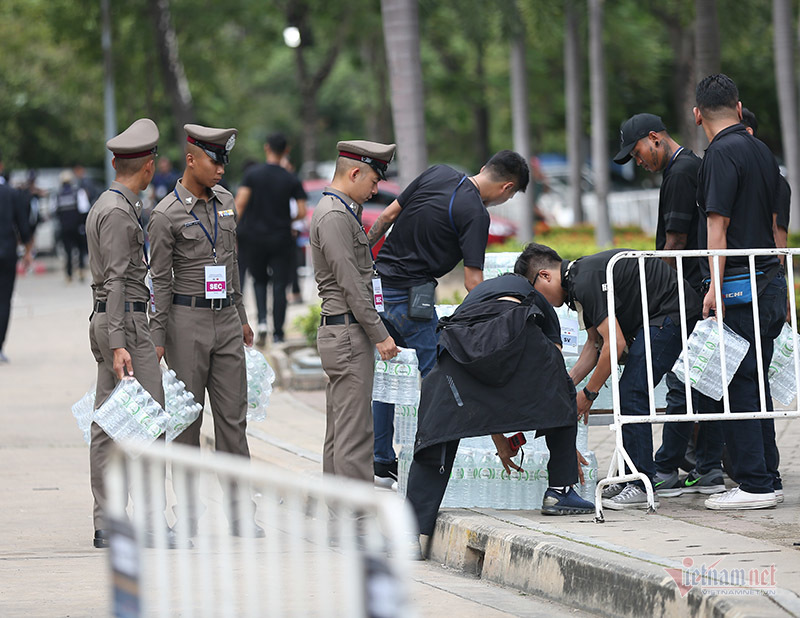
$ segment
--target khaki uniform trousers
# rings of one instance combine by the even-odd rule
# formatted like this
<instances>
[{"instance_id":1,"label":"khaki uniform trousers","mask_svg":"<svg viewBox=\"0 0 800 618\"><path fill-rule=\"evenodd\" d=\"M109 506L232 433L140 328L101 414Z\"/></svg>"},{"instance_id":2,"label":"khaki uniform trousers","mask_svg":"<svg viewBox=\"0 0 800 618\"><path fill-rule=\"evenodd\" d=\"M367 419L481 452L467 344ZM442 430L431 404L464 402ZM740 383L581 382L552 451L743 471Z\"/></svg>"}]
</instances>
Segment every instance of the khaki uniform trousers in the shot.
<instances>
[{"instance_id":1,"label":"khaki uniform trousers","mask_svg":"<svg viewBox=\"0 0 800 618\"><path fill-rule=\"evenodd\" d=\"M155 349L150 334L146 313L142 312L125 312L125 325L126 349L131 356L134 376L159 404L163 407L165 402L160 368ZM109 345L107 313L94 313L90 323L90 345L98 367L95 408L99 407L116 387L118 380L113 369L113 351ZM106 529L104 518L106 496L103 476L113 445L113 441L96 422L91 424L90 467L91 484L94 501L93 517L95 530Z\"/></svg>"},{"instance_id":2,"label":"khaki uniform trousers","mask_svg":"<svg viewBox=\"0 0 800 618\"><path fill-rule=\"evenodd\" d=\"M323 453L323 472L366 481L373 483L373 449L374 443L371 405L374 365L374 347L360 325L356 324L341 325L325 325L318 327L317 344L323 368L329 379L326 389L326 431Z\"/></svg>"},{"instance_id":3,"label":"khaki uniform trousers","mask_svg":"<svg viewBox=\"0 0 800 618\"><path fill-rule=\"evenodd\" d=\"M204 405L206 389L208 393L214 425L216 450L233 454L250 457L246 436L247 391L245 361L242 334L242 323L234 305L219 310L172 305L169 315L166 334L165 357L168 365L185 384L197 403ZM203 413L197 420L183 431L174 441L199 447Z\"/></svg>"}]
</instances>

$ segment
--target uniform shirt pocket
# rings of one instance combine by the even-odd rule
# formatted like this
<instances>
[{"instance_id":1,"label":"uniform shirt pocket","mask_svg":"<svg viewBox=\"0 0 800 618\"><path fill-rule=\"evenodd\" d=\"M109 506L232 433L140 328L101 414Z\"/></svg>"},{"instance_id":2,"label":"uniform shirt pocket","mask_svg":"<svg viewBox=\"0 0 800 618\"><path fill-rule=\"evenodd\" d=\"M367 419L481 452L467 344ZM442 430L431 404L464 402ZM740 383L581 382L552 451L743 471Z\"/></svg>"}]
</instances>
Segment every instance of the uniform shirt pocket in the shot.
<instances>
[{"instance_id":1,"label":"uniform shirt pocket","mask_svg":"<svg viewBox=\"0 0 800 618\"><path fill-rule=\"evenodd\" d=\"M360 229L354 239L354 247L356 260L359 267L368 271L372 269L373 260L368 240L365 234Z\"/></svg>"},{"instance_id":2,"label":"uniform shirt pocket","mask_svg":"<svg viewBox=\"0 0 800 618\"><path fill-rule=\"evenodd\" d=\"M233 216L219 217L218 227L222 245L227 252L231 252L235 249L236 237L236 222Z\"/></svg>"},{"instance_id":3,"label":"uniform shirt pocket","mask_svg":"<svg viewBox=\"0 0 800 618\"><path fill-rule=\"evenodd\" d=\"M193 258L211 258L212 254L212 247L199 223L182 227L178 238L177 247L186 257Z\"/></svg>"},{"instance_id":4,"label":"uniform shirt pocket","mask_svg":"<svg viewBox=\"0 0 800 618\"><path fill-rule=\"evenodd\" d=\"M131 264L137 264L141 262L144 243L144 231L140 228L135 230L131 238L130 255L130 260Z\"/></svg>"}]
</instances>

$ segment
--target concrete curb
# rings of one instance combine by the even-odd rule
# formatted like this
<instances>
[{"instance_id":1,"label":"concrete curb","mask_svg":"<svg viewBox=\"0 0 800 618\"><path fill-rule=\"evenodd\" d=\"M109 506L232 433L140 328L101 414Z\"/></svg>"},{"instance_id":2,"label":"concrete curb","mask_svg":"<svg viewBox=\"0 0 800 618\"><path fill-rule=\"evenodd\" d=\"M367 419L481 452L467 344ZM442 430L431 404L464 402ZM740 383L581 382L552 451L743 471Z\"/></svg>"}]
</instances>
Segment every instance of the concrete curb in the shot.
<instances>
[{"instance_id":1,"label":"concrete curb","mask_svg":"<svg viewBox=\"0 0 800 618\"><path fill-rule=\"evenodd\" d=\"M590 539L578 539L563 531L552 529L548 532L507 521L494 520L488 526L486 517L468 510L449 510L439 514L430 549L431 560L486 580L524 592L539 595L587 611L606 616L670 616L759 618L798 615L797 595L779 588L773 598L759 593L733 596L706 593L695 587L683 596L665 568L681 568L680 563L639 552L633 555L625 548L604 543L602 547L592 543Z\"/></svg>"}]
</instances>

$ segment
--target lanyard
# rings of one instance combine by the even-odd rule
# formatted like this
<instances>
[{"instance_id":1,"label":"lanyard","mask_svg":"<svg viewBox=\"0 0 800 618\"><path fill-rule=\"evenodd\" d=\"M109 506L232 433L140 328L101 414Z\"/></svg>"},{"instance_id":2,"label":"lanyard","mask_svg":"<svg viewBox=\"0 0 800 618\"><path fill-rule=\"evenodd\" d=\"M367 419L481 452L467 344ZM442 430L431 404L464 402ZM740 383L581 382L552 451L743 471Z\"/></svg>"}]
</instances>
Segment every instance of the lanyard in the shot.
<instances>
[{"instance_id":1,"label":"lanyard","mask_svg":"<svg viewBox=\"0 0 800 618\"><path fill-rule=\"evenodd\" d=\"M217 261L216 244L218 232L218 213L215 205L213 208L215 217L214 224L214 238L212 239L210 234L206 228L193 211L193 210L188 211L198 223L208 239L212 247L212 253L215 265ZM173 191L177 199L181 202L181 199L176 188ZM213 201L216 198L212 198Z\"/></svg>"},{"instance_id":2,"label":"lanyard","mask_svg":"<svg viewBox=\"0 0 800 618\"><path fill-rule=\"evenodd\" d=\"M454 190L451 196L449 204L448 212L451 226L458 236L458 230L455 224L452 212L454 200L458 189L463 183L467 178L466 174L458 184Z\"/></svg>"},{"instance_id":3,"label":"lanyard","mask_svg":"<svg viewBox=\"0 0 800 618\"><path fill-rule=\"evenodd\" d=\"M137 214L134 206L122 192L116 189L109 189L109 191L116 193L123 197L129 204L133 210L141 229L143 230L143 223L141 217ZM149 263L149 258L147 248L145 243L142 247L143 251L143 256L146 267L149 272L150 268Z\"/></svg>"},{"instance_id":4,"label":"lanyard","mask_svg":"<svg viewBox=\"0 0 800 618\"><path fill-rule=\"evenodd\" d=\"M364 234L367 238L369 245L369 239L367 235L366 231L363 225L356 214L345 200L335 193L323 191L323 195L333 197L337 199L344 205L347 210L353 217L357 222L360 228ZM374 259L372 260L373 266L373 272L377 272L375 265ZM370 249L370 256L372 256L372 253Z\"/></svg>"},{"instance_id":5,"label":"lanyard","mask_svg":"<svg viewBox=\"0 0 800 618\"><path fill-rule=\"evenodd\" d=\"M681 146L676 151L671 158L668 164L665 169L665 171L667 171L674 161L677 156L681 153L684 148L685 147Z\"/></svg>"}]
</instances>

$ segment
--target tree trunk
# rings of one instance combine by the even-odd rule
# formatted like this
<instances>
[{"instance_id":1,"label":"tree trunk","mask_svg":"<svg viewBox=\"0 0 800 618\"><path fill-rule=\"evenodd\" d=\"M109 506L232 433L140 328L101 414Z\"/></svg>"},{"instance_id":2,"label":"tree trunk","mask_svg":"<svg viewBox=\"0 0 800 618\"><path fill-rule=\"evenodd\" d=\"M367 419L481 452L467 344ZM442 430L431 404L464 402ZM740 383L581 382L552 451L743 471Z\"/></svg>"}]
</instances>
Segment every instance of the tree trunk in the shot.
<instances>
[{"instance_id":1,"label":"tree trunk","mask_svg":"<svg viewBox=\"0 0 800 618\"><path fill-rule=\"evenodd\" d=\"M695 0L695 84L707 76L720 73L720 39L716 0ZM702 127L696 127L695 135L698 152L706 147L708 142Z\"/></svg>"},{"instance_id":2,"label":"tree trunk","mask_svg":"<svg viewBox=\"0 0 800 618\"><path fill-rule=\"evenodd\" d=\"M420 43L417 0L381 0L382 18L391 89L392 112L397 150L400 186L406 186L427 167L427 152L425 138L425 128L423 86L420 53Z\"/></svg>"},{"instance_id":3,"label":"tree trunk","mask_svg":"<svg viewBox=\"0 0 800 618\"><path fill-rule=\"evenodd\" d=\"M565 0L565 87L566 109L567 151L569 171L568 198L568 205L573 215L573 222L577 224L584 221L584 214L582 206L582 193L581 170L584 156L582 151L583 139L582 109L583 101L579 17L576 7L576 0Z\"/></svg>"},{"instance_id":4,"label":"tree trunk","mask_svg":"<svg viewBox=\"0 0 800 618\"><path fill-rule=\"evenodd\" d=\"M107 141L117 134L117 129L115 95L114 78L112 55L111 21L110 16L109 0L101 0L102 20L102 43L104 66L104 121L105 137ZM112 160L113 154L109 151L105 152L105 172L106 186L110 185L115 176Z\"/></svg>"},{"instance_id":5,"label":"tree trunk","mask_svg":"<svg viewBox=\"0 0 800 618\"><path fill-rule=\"evenodd\" d=\"M486 99L485 86L486 81L484 63L484 44L480 41L475 41L476 49L477 47L475 74L475 81L477 88L473 112L475 120L475 128L476 158L481 166L490 158L489 111Z\"/></svg>"},{"instance_id":6,"label":"tree trunk","mask_svg":"<svg viewBox=\"0 0 800 618\"><path fill-rule=\"evenodd\" d=\"M175 125L174 129L177 141L181 145L185 140L185 135L183 129L184 124L193 122L195 117L192 97L182 62L179 57L177 36L172 23L169 0L149 0L149 12L154 26L159 59L162 70L164 85L170 99Z\"/></svg>"},{"instance_id":7,"label":"tree trunk","mask_svg":"<svg viewBox=\"0 0 800 618\"><path fill-rule=\"evenodd\" d=\"M526 63L526 49L523 29L514 38L511 44L510 65L513 143L515 151L519 153L528 163L531 159L531 145L528 115L528 89ZM519 225L517 236L520 241L527 242L533 238L533 210L535 193L533 177L525 193L517 193L514 199L520 201L517 218Z\"/></svg>"},{"instance_id":8,"label":"tree trunk","mask_svg":"<svg viewBox=\"0 0 800 618\"><path fill-rule=\"evenodd\" d=\"M773 0L774 57L783 147L784 161L788 171L787 176L793 195L793 210L797 210L797 206L800 202L797 198L798 181L800 180L800 157L798 139L797 96L797 84L795 66L795 40L793 34L793 20L790 0ZM792 230L800 229L800 213L794 212L790 219Z\"/></svg>"},{"instance_id":9,"label":"tree trunk","mask_svg":"<svg viewBox=\"0 0 800 618\"><path fill-rule=\"evenodd\" d=\"M607 202L609 187L609 159L607 129L607 100L604 55L603 32L603 0L589 0L589 33L592 136L592 158L594 185L596 200L596 215L595 240L598 247L607 247L612 245L613 241Z\"/></svg>"}]
</instances>

